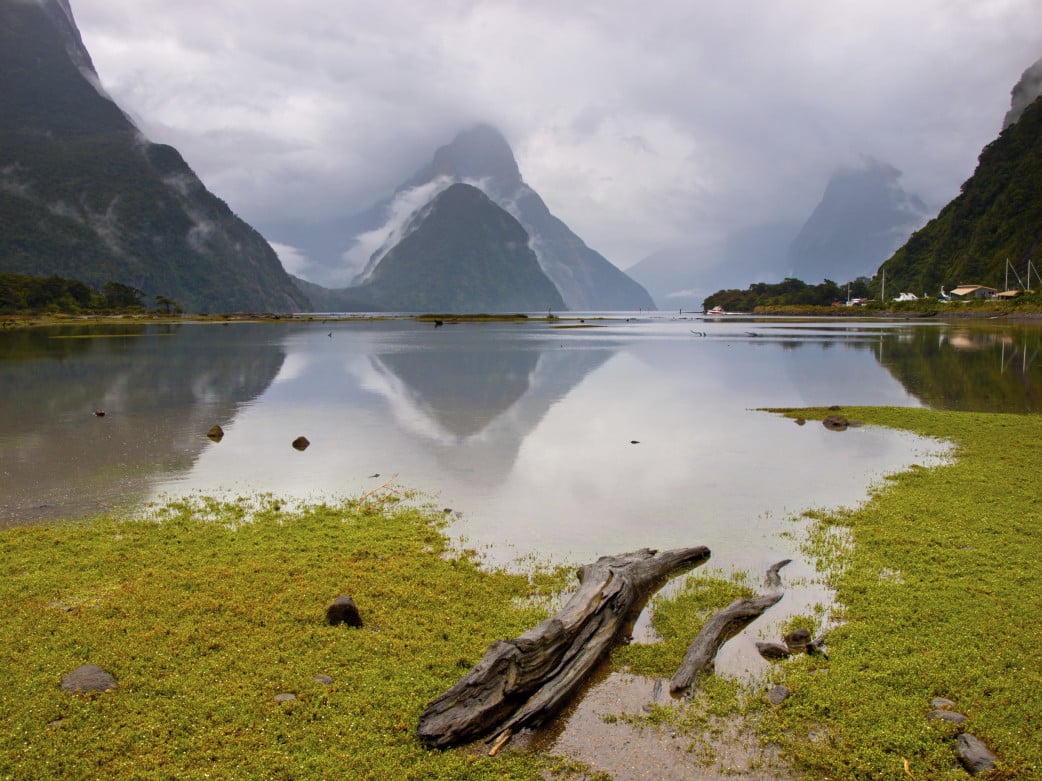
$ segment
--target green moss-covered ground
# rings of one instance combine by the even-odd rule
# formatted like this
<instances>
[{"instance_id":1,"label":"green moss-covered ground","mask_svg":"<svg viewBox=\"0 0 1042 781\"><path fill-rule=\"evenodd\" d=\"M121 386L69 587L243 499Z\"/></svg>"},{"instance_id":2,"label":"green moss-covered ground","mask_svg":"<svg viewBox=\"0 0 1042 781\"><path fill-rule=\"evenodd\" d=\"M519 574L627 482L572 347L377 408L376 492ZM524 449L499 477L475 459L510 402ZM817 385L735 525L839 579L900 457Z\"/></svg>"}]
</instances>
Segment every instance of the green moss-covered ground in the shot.
<instances>
[{"instance_id":1,"label":"green moss-covered ground","mask_svg":"<svg viewBox=\"0 0 1042 781\"><path fill-rule=\"evenodd\" d=\"M186 504L169 507L158 521L122 521L105 517L85 523L8 530L0 534L0 630L4 638L0 664L0 779L160 779L231 778L268 779L531 779L551 763L541 757L505 754L493 759L464 751L427 752L414 737L417 719L426 702L452 685L480 657L492 639L515 636L545 617L548 580L481 571L469 558L451 555L431 518L414 509L360 510L350 504L286 512L271 500L246 523L246 504ZM118 677L118 691L74 696L59 690L60 676L85 663L98 664ZM324 609L339 594L352 594L366 622L362 630L325 624ZM280 693L295 693L295 702L276 702ZM315 675L330 675L332 686L315 681Z\"/></svg>"},{"instance_id":2,"label":"green moss-covered ground","mask_svg":"<svg viewBox=\"0 0 1042 781\"><path fill-rule=\"evenodd\" d=\"M508 751L492 759L467 749L429 753L414 738L423 705L457 681L495 638L516 636L545 617L562 577L484 572L471 558L450 551L434 517L393 504L361 509L351 503L290 510L269 499L256 502L174 504L149 521L101 518L81 523L7 530L0 534L0 632L5 639L0 661L0 778L537 779L561 769L548 757ZM704 735L715 717L745 712L767 740L781 745L795 772L811 779L964 779L954 758L955 726L927 719L932 697L947 696L968 719L965 728L985 741L1001 760L993 779L1042 778L1042 416L940 412L916 409L847 408L841 412L853 419L948 439L956 445L951 463L932 469L915 468L885 481L864 506L837 514L815 513L819 529L807 544L839 598L827 660L805 655L775 666L772 677L793 692L784 704L772 709L731 682L707 676L687 710L655 708L643 721ZM671 598L655 600L655 623L664 643L618 649L613 663L648 675L670 676L705 617L751 589L696 573ZM88 661L113 671L120 689L105 694L71 695L58 691L61 675ZM326 626L323 611L334 596L353 594L367 623L362 630ZM827 410L799 410L793 416L823 418ZM275 702L280 693L296 694L294 702Z\"/></svg>"},{"instance_id":3,"label":"green moss-covered ground","mask_svg":"<svg viewBox=\"0 0 1042 781\"><path fill-rule=\"evenodd\" d=\"M956 727L927 718L932 697L948 697L968 719L963 729L984 740L1002 761L994 778L1042 779L1042 446L1042 416L938 412L916 409L847 409L842 412L850 418L948 439L956 444L956 459L936 469L915 468L889 479L866 505L851 512L819 516L819 530L811 544L838 593L841 625L829 635L830 660L804 656L778 668L778 676L793 692L789 700L765 717L765 729L811 779L906 779L905 765L916 779L965 778L965 772L953 761ZM805 417L823 417L826 410L796 412Z\"/></svg>"}]
</instances>

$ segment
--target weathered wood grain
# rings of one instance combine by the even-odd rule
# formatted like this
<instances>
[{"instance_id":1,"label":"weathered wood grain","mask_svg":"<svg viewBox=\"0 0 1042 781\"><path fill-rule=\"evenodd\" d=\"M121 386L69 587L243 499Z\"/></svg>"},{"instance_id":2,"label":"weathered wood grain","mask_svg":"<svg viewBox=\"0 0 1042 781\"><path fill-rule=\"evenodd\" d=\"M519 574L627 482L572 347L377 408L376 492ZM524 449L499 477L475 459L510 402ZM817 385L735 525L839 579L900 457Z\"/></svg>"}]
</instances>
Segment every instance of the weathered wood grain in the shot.
<instances>
[{"instance_id":1,"label":"weathered wood grain","mask_svg":"<svg viewBox=\"0 0 1042 781\"><path fill-rule=\"evenodd\" d=\"M672 575L708 561L710 551L703 546L659 552L648 549L602 558L579 569L580 586L558 613L517 638L493 642L480 662L449 690L429 703L420 717L417 735L429 747L442 748L467 742L486 735L498 736L497 748L517 730L539 724L565 704L621 637L628 633L648 598Z\"/></svg>"},{"instance_id":2,"label":"weathered wood grain","mask_svg":"<svg viewBox=\"0 0 1042 781\"><path fill-rule=\"evenodd\" d=\"M700 673L712 665L721 646L779 601L784 595L779 570L791 561L786 559L769 568L766 578L767 594L755 597L736 600L707 620L689 647L681 664L669 682L672 695L681 695L689 692L696 683Z\"/></svg>"}]
</instances>

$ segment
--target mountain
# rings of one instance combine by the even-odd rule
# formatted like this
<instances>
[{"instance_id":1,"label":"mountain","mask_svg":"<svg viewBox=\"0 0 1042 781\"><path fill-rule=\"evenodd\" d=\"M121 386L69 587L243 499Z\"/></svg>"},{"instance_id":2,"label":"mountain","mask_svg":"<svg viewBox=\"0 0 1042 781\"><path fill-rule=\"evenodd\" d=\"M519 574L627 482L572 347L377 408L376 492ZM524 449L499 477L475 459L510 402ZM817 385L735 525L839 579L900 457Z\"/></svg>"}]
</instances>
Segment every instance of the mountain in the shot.
<instances>
[{"instance_id":1,"label":"mountain","mask_svg":"<svg viewBox=\"0 0 1042 781\"><path fill-rule=\"evenodd\" d=\"M411 217L400 240L380 258L361 285L351 288L350 292L384 310L431 312L523 312L565 308L557 289L541 269L523 226L475 187L457 182L441 192Z\"/></svg>"},{"instance_id":2,"label":"mountain","mask_svg":"<svg viewBox=\"0 0 1042 781\"><path fill-rule=\"evenodd\" d=\"M81 38L67 0L0 0L0 271L76 278L98 287L111 280L138 288L151 298L159 294L175 300L188 311L294 311L309 308L309 303L285 272L273 250L261 236L208 191L174 148L149 142L105 92Z\"/></svg>"},{"instance_id":3,"label":"mountain","mask_svg":"<svg viewBox=\"0 0 1042 781\"><path fill-rule=\"evenodd\" d=\"M787 223L768 223L735 230L718 243L701 247L695 246L665 249L654 253L628 269L627 273L649 291L660 309L699 310L707 295L724 288L743 288L752 282L780 281L784 275L787 248L799 229L799 225Z\"/></svg>"},{"instance_id":4,"label":"mountain","mask_svg":"<svg viewBox=\"0 0 1042 781\"><path fill-rule=\"evenodd\" d=\"M900 173L895 167L867 157L861 167L841 167L830 178L821 200L789 246L786 261L787 275L813 284L828 279L839 282L849 281L862 276L871 276L883 261L890 256L927 217L927 207L918 197L905 192L899 183Z\"/></svg>"},{"instance_id":5,"label":"mountain","mask_svg":"<svg viewBox=\"0 0 1042 781\"><path fill-rule=\"evenodd\" d=\"M1007 258L1019 275L1026 280L1028 265L1042 238L1042 98L1036 98L996 139L982 150L974 174L962 185L960 194L923 228L915 233L880 269L886 273L887 289L937 294L941 285L980 284L1001 288L1004 284Z\"/></svg>"},{"instance_id":6,"label":"mountain","mask_svg":"<svg viewBox=\"0 0 1042 781\"><path fill-rule=\"evenodd\" d=\"M1025 70L1018 82L1011 91L1011 106L1004 118L1002 128L1005 129L1017 121L1027 107L1042 95L1042 58Z\"/></svg>"},{"instance_id":7,"label":"mountain","mask_svg":"<svg viewBox=\"0 0 1042 781\"><path fill-rule=\"evenodd\" d=\"M713 245L662 250L649 256L627 271L650 291L661 309L700 309L706 296L724 289L744 289L752 283L780 282L785 278L796 278L814 284L828 278L839 283L870 275L926 218L926 207L918 197L907 194L899 184L900 172L892 166L867 158L860 168L839 168L830 178L820 202L802 225L784 222L757 224L735 230Z\"/></svg>"},{"instance_id":8,"label":"mountain","mask_svg":"<svg viewBox=\"0 0 1042 781\"><path fill-rule=\"evenodd\" d=\"M511 148L498 130L487 125L478 125L458 134L453 141L435 151L431 162L400 186L392 197L375 205L362 214L317 226L307 235L305 231L272 225L270 238L302 249L312 262L302 276L321 284L344 284L346 270L364 266L363 272L352 280L355 285L363 284L399 238L406 220L449 186L460 181L477 187L524 226L539 265L560 292L566 308L574 310L654 309L653 300L641 286L587 245L549 210L539 195L523 181Z\"/></svg>"}]
</instances>

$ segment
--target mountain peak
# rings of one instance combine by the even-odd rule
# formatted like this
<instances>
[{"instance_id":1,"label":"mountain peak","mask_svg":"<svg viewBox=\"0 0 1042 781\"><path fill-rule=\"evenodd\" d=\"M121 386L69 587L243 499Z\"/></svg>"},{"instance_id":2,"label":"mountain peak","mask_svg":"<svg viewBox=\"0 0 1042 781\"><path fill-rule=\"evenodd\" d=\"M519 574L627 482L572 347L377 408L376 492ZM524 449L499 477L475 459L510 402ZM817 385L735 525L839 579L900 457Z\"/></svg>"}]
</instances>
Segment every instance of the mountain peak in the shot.
<instances>
[{"instance_id":1,"label":"mountain peak","mask_svg":"<svg viewBox=\"0 0 1042 781\"><path fill-rule=\"evenodd\" d=\"M829 180L821 200L789 247L787 261L792 274L802 280L815 282L825 279L844 281L872 273L926 218L927 207L918 197L905 191L900 183L901 172L892 165L866 156L858 167L845 166L838 169Z\"/></svg>"},{"instance_id":2,"label":"mountain peak","mask_svg":"<svg viewBox=\"0 0 1042 781\"><path fill-rule=\"evenodd\" d=\"M381 308L405 311L452 312L541 311L548 308L561 310L565 304L551 281L541 270L535 254L528 245L529 237L520 223L477 188L464 183L455 183L443 190L411 217L401 240L380 259L367 282L355 290L379 304Z\"/></svg>"},{"instance_id":3,"label":"mountain peak","mask_svg":"<svg viewBox=\"0 0 1042 781\"><path fill-rule=\"evenodd\" d=\"M499 130L489 124L477 124L457 134L453 141L437 149L430 163L415 177L415 181L428 181L438 177L447 176L457 180L487 180L494 190L504 191L516 188L521 184L521 174L509 144Z\"/></svg>"},{"instance_id":4,"label":"mountain peak","mask_svg":"<svg viewBox=\"0 0 1042 781\"><path fill-rule=\"evenodd\" d=\"M1004 118L1002 129L1006 129L1020 118L1026 108L1042 94L1042 59L1041 58L1025 70L1011 92L1011 106Z\"/></svg>"}]
</instances>

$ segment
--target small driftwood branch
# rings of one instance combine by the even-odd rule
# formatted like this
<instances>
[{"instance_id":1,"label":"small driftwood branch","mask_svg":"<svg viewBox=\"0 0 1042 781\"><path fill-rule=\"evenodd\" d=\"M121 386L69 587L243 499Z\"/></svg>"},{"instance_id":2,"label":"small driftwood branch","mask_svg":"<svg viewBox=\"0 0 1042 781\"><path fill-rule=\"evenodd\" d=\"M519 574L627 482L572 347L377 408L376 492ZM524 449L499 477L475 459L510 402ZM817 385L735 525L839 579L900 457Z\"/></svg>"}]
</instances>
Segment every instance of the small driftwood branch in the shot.
<instances>
[{"instance_id":1,"label":"small driftwood branch","mask_svg":"<svg viewBox=\"0 0 1042 781\"><path fill-rule=\"evenodd\" d=\"M695 684L701 671L712 665L721 646L780 600L784 594L778 570L792 561L787 559L772 566L767 572L766 583L770 593L761 596L736 600L708 620L689 647L681 664L669 682L672 695L680 695L689 692Z\"/></svg>"},{"instance_id":2,"label":"small driftwood branch","mask_svg":"<svg viewBox=\"0 0 1042 781\"><path fill-rule=\"evenodd\" d=\"M780 569L791 563L791 559L785 559L771 566L768 570L765 580L765 584L769 592L773 592L783 590L783 586L779 574Z\"/></svg>"},{"instance_id":3,"label":"small driftwood branch","mask_svg":"<svg viewBox=\"0 0 1042 781\"><path fill-rule=\"evenodd\" d=\"M355 508L361 510L368 497L379 491L388 487L398 477L397 472L392 477L382 484L364 493L360 498Z\"/></svg>"},{"instance_id":4,"label":"small driftwood branch","mask_svg":"<svg viewBox=\"0 0 1042 781\"><path fill-rule=\"evenodd\" d=\"M579 570L580 586L558 613L513 640L496 641L489 648L480 662L449 690L432 701L420 716L417 735L427 747L444 748L491 734L497 739L492 751L496 752L520 729L539 724L564 705L622 636L629 632L649 596L674 573L707 562L711 553L704 547L670 550L659 554L647 549L617 556L603 557Z\"/></svg>"}]
</instances>

